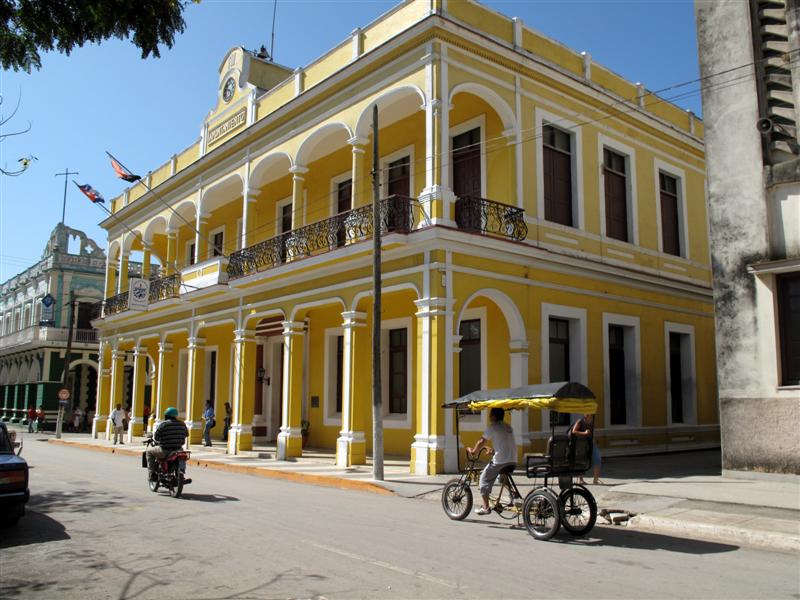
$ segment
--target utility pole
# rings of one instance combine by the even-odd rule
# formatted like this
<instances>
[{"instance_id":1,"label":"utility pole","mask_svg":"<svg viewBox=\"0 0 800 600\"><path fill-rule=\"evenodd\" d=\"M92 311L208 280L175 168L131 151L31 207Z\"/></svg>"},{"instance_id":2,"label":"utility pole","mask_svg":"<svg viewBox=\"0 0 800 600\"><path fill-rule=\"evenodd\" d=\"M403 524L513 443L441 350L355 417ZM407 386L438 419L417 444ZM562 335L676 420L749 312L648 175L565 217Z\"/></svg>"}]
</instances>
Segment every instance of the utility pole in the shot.
<instances>
[{"instance_id":1,"label":"utility pole","mask_svg":"<svg viewBox=\"0 0 800 600\"><path fill-rule=\"evenodd\" d=\"M55 176L65 176L64 191L62 209L62 213L61 224L64 225L65 223L65 211L66 203L67 189L68 177L71 175L78 175L78 172L70 172L67 166L64 173L55 174ZM66 249L63 250L66 252Z\"/></svg>"},{"instance_id":2,"label":"utility pole","mask_svg":"<svg viewBox=\"0 0 800 600\"><path fill-rule=\"evenodd\" d=\"M69 308L68 321L68 333L62 378L62 389L67 389L68 382L69 366L72 347L75 303L74 300L74 291L71 289L68 304ZM59 439L61 438L64 414L64 405L66 401L59 399L59 408L56 426L56 438Z\"/></svg>"},{"instance_id":3,"label":"utility pole","mask_svg":"<svg viewBox=\"0 0 800 600\"><path fill-rule=\"evenodd\" d=\"M384 481L384 473L382 406L381 361L381 234L380 179L378 144L378 108L376 103L373 108L373 167L372 171L373 183L373 327L372 335L373 359L373 477L375 481Z\"/></svg>"}]
</instances>

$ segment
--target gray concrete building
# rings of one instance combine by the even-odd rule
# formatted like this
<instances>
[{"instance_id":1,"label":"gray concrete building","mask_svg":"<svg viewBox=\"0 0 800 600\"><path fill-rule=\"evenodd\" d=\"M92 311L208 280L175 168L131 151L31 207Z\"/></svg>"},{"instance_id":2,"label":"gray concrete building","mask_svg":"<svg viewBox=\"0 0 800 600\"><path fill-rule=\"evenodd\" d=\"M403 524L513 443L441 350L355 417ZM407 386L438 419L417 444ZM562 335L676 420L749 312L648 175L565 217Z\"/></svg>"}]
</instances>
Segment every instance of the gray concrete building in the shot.
<instances>
[{"instance_id":1,"label":"gray concrete building","mask_svg":"<svg viewBox=\"0 0 800 600\"><path fill-rule=\"evenodd\" d=\"M800 120L800 41L797 0L696 0L695 6L702 85L703 114L706 130L707 182L716 318L716 344L723 470L800 473L800 221L800 146L797 139Z\"/></svg>"}]
</instances>

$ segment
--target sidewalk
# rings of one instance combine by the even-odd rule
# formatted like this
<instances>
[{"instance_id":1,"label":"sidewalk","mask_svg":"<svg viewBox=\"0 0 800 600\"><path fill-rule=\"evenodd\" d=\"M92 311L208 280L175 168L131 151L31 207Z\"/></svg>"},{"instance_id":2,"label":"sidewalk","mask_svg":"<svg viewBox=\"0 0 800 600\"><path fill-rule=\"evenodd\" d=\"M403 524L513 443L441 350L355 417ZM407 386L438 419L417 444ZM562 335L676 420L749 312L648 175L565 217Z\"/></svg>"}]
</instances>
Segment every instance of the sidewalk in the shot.
<instances>
[{"instance_id":1,"label":"sidewalk","mask_svg":"<svg viewBox=\"0 0 800 600\"><path fill-rule=\"evenodd\" d=\"M599 510L623 514L622 521L626 527L681 537L711 540L788 552L800 552L800 477L785 477L779 480L723 478L720 474L719 452L713 450L660 455L610 458L603 462L603 486L588 485L597 500ZM237 456L228 456L223 442L215 442L215 447L192 446L190 469L207 468L224 470L303 483L422 499L438 503L443 484L456 475L421 476L408 473L408 459L386 457L383 482L373 481L371 464L342 468L336 466L334 453L306 448L303 457L289 461L275 460L275 446L261 446ZM64 433L61 440L55 440L52 433L31 434L23 433L22 438L47 439L51 442L99 451L139 456L144 449L139 437L132 445L114 446L104 439L94 440L89 435ZM518 474L516 479L524 496L530 486L524 475ZM598 516L598 525L608 522Z\"/></svg>"}]
</instances>

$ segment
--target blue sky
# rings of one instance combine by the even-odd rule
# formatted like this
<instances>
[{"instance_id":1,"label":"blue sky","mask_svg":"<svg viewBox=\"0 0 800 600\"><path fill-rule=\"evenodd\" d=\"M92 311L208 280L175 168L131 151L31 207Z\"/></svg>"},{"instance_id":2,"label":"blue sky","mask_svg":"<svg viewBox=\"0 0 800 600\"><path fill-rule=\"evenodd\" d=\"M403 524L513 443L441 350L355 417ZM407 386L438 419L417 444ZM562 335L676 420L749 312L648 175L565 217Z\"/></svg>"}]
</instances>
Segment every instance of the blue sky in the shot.
<instances>
[{"instance_id":1,"label":"blue sky","mask_svg":"<svg viewBox=\"0 0 800 600\"><path fill-rule=\"evenodd\" d=\"M146 173L198 139L202 120L215 101L219 63L230 48L238 45L253 49L269 43L273 0L204 0L199 4L190 3L184 14L188 26L171 50L164 48L160 59L141 60L139 51L129 42L114 40L77 49L69 56L53 53L43 55L42 70L31 73L0 72L0 93L5 98L0 113L8 115L21 93L20 109L3 134L30 121L32 128L26 135L6 139L0 146L0 165L13 169L20 157L32 154L39 158L22 177L0 177L0 283L39 259L49 234L61 216L64 178L54 175L67 169L81 173L73 177L80 183L89 183L109 200L123 190L126 184L114 176L104 152L109 149L134 172ZM483 0L485 4L509 16L519 16L525 24L577 50L590 52L594 60L633 81L641 81L652 91L699 77L692 0ZM278 0L274 60L290 67L306 65L396 3L379 0ZM66 224L85 231L105 249L105 234L97 224L105 215L69 182L67 194ZM699 92L675 103L701 114Z\"/></svg>"}]
</instances>

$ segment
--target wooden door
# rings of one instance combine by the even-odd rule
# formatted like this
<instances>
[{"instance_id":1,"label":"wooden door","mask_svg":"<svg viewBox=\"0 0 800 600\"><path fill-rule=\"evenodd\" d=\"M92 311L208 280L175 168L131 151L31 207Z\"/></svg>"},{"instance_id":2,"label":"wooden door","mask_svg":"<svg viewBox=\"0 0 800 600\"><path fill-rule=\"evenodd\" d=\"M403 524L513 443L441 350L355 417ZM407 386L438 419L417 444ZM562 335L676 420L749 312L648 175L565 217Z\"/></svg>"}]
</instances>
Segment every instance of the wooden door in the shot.
<instances>
[{"instance_id":1,"label":"wooden door","mask_svg":"<svg viewBox=\"0 0 800 600\"><path fill-rule=\"evenodd\" d=\"M480 129L479 127L453 137L452 142L453 150L452 154L453 190L457 197L470 196L481 197L481 162Z\"/></svg>"}]
</instances>

